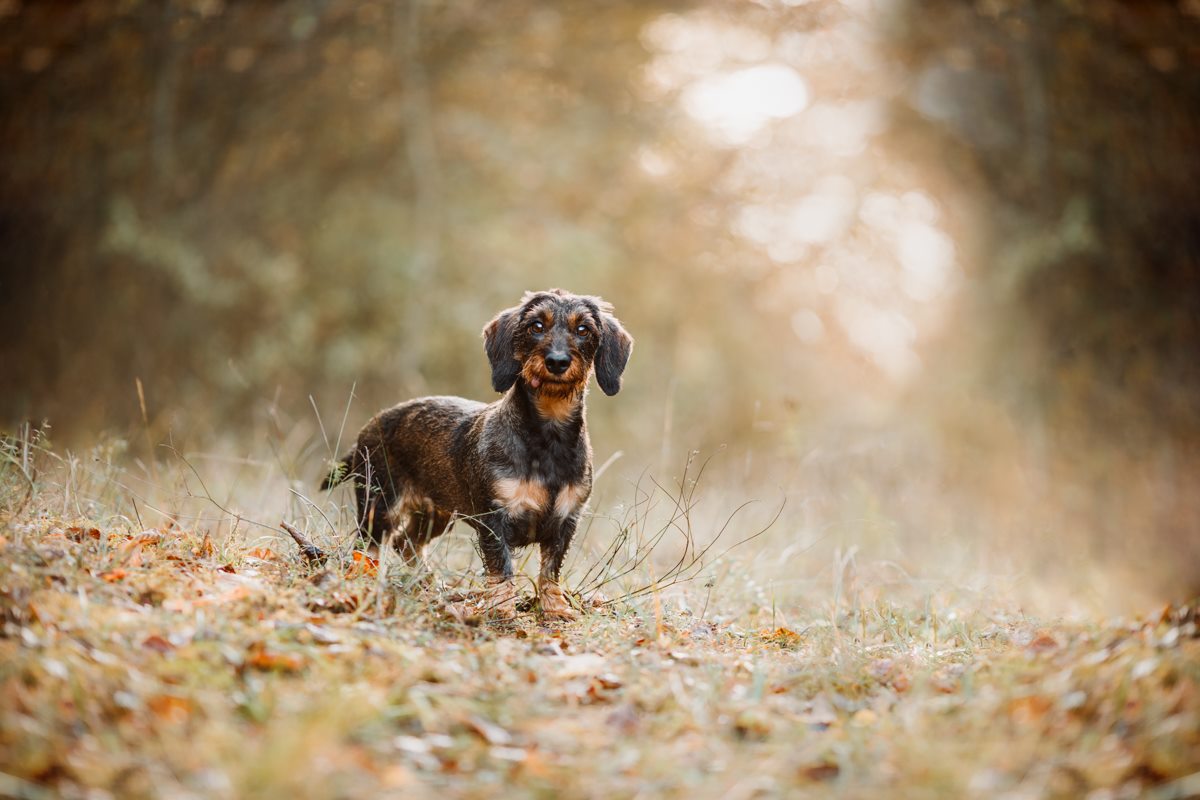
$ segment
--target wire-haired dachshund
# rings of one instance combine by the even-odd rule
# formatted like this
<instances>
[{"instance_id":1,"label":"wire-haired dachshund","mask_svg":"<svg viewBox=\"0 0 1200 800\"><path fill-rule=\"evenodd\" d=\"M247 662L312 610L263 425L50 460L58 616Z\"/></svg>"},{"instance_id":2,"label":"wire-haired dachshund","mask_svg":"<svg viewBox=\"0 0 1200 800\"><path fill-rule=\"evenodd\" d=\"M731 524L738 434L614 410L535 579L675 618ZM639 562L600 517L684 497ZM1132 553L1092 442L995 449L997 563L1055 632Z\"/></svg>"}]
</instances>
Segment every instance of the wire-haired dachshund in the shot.
<instances>
[{"instance_id":1,"label":"wire-haired dachshund","mask_svg":"<svg viewBox=\"0 0 1200 800\"><path fill-rule=\"evenodd\" d=\"M483 328L484 347L491 366L493 388L505 396L490 404L446 396L414 399L379 413L364 426L355 445L323 483L325 490L351 477L354 481L360 534L376 544L397 527L396 547L409 562L419 560L427 542L447 531L456 516L474 527L487 575L490 608L495 615L509 617L516 613L517 593L513 584L512 549L537 543L541 561L537 590L544 615L565 620L575 616L559 584L560 569L592 486L592 452L584 419L588 378L594 370L598 384L607 395L616 395L634 342L613 314L611 305L598 298L554 290L526 293L520 304L501 312Z\"/></svg>"}]
</instances>

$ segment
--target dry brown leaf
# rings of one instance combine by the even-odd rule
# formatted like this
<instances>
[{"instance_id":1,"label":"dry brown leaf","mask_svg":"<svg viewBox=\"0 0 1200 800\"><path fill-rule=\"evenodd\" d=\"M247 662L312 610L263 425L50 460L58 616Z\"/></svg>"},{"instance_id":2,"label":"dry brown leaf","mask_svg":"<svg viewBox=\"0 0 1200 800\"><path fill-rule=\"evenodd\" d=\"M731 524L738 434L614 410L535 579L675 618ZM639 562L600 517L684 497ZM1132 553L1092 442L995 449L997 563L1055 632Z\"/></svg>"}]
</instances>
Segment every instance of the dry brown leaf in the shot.
<instances>
[{"instance_id":1,"label":"dry brown leaf","mask_svg":"<svg viewBox=\"0 0 1200 800\"><path fill-rule=\"evenodd\" d=\"M804 767L801 771L801 775L805 778L811 781L825 781L832 780L840 774L840 768L836 764L828 762L823 762Z\"/></svg>"},{"instance_id":2,"label":"dry brown leaf","mask_svg":"<svg viewBox=\"0 0 1200 800\"><path fill-rule=\"evenodd\" d=\"M124 546L141 546L156 545L160 543L163 537L161 533L151 530L145 530L139 534L130 538L129 542Z\"/></svg>"},{"instance_id":3,"label":"dry brown leaf","mask_svg":"<svg viewBox=\"0 0 1200 800\"><path fill-rule=\"evenodd\" d=\"M168 640L161 636L156 634L152 634L142 641L142 646L148 649L161 653L167 653L175 648Z\"/></svg>"},{"instance_id":4,"label":"dry brown leaf","mask_svg":"<svg viewBox=\"0 0 1200 800\"><path fill-rule=\"evenodd\" d=\"M800 634L785 627L778 627L772 630L768 629L759 630L759 637L765 641L786 649L798 646L802 640Z\"/></svg>"},{"instance_id":5,"label":"dry brown leaf","mask_svg":"<svg viewBox=\"0 0 1200 800\"><path fill-rule=\"evenodd\" d=\"M269 548L260 548L251 549L247 554L248 557L266 561L278 560L279 556L274 551Z\"/></svg>"},{"instance_id":6,"label":"dry brown leaf","mask_svg":"<svg viewBox=\"0 0 1200 800\"><path fill-rule=\"evenodd\" d=\"M263 645L259 644L250 646L244 665L263 671L288 672L297 672L303 667L304 663L302 658L298 654L273 651L268 649Z\"/></svg>"},{"instance_id":7,"label":"dry brown leaf","mask_svg":"<svg viewBox=\"0 0 1200 800\"><path fill-rule=\"evenodd\" d=\"M1051 651L1056 649L1061 646L1057 639L1046 631L1039 631L1036 637L1026 646L1026 650L1033 653L1042 653Z\"/></svg>"},{"instance_id":8,"label":"dry brown leaf","mask_svg":"<svg viewBox=\"0 0 1200 800\"><path fill-rule=\"evenodd\" d=\"M202 558L212 558L215 554L215 548L210 535L206 532L202 541L198 546L192 549L192 555Z\"/></svg>"},{"instance_id":9,"label":"dry brown leaf","mask_svg":"<svg viewBox=\"0 0 1200 800\"><path fill-rule=\"evenodd\" d=\"M147 701L147 705L154 714L161 719L168 722L176 723L185 721L193 710L193 704L189 699L169 694L160 694L152 697Z\"/></svg>"},{"instance_id":10,"label":"dry brown leaf","mask_svg":"<svg viewBox=\"0 0 1200 800\"><path fill-rule=\"evenodd\" d=\"M369 576L373 576L377 575L378 569L378 561L365 553L355 550L352 554L353 563L346 569L346 577L357 577L361 575Z\"/></svg>"},{"instance_id":11,"label":"dry brown leaf","mask_svg":"<svg viewBox=\"0 0 1200 800\"><path fill-rule=\"evenodd\" d=\"M359 599L354 595L342 592L333 592L328 598L318 597L309 601L308 609L314 612L323 611L333 614L353 613L359 607Z\"/></svg>"},{"instance_id":12,"label":"dry brown leaf","mask_svg":"<svg viewBox=\"0 0 1200 800\"><path fill-rule=\"evenodd\" d=\"M97 528L86 528L74 526L67 529L67 536L73 540L82 542L88 539L92 539L99 540L101 536L101 531Z\"/></svg>"},{"instance_id":13,"label":"dry brown leaf","mask_svg":"<svg viewBox=\"0 0 1200 800\"><path fill-rule=\"evenodd\" d=\"M118 568L101 574L101 578L106 582L111 583L121 582L127 575L126 570Z\"/></svg>"},{"instance_id":14,"label":"dry brown leaf","mask_svg":"<svg viewBox=\"0 0 1200 800\"><path fill-rule=\"evenodd\" d=\"M1041 695L1030 695L1013 700L1009 705L1009 713L1014 721L1023 724L1034 724L1043 718L1053 705L1050 699Z\"/></svg>"}]
</instances>

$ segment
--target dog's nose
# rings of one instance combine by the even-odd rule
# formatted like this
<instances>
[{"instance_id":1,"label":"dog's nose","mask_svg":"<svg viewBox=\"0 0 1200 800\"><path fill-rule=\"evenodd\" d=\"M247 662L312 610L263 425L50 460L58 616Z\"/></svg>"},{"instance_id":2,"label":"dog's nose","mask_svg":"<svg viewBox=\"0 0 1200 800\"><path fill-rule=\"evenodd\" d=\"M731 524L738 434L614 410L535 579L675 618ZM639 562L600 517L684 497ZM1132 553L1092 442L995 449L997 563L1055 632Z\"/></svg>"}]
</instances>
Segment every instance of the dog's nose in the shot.
<instances>
[{"instance_id":1,"label":"dog's nose","mask_svg":"<svg viewBox=\"0 0 1200 800\"><path fill-rule=\"evenodd\" d=\"M545 363L548 371L555 375L560 375L564 373L570 365L571 360L569 355L551 354L545 355Z\"/></svg>"}]
</instances>

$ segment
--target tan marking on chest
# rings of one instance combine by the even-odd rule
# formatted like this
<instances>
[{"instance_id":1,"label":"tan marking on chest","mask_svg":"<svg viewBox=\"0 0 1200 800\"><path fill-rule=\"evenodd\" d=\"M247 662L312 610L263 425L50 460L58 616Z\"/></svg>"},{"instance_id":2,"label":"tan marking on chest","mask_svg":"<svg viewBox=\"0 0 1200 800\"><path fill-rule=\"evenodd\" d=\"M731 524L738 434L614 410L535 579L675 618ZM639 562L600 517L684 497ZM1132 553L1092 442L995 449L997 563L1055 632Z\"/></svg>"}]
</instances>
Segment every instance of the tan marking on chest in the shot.
<instances>
[{"instance_id":1,"label":"tan marking on chest","mask_svg":"<svg viewBox=\"0 0 1200 800\"><path fill-rule=\"evenodd\" d=\"M565 518L579 510L586 501L590 493L589 488L576 484L567 484L560 489L555 499L554 512L557 516Z\"/></svg>"},{"instance_id":2,"label":"tan marking on chest","mask_svg":"<svg viewBox=\"0 0 1200 800\"><path fill-rule=\"evenodd\" d=\"M494 485L495 496L511 515L518 516L523 514L537 512L549 506L549 492L543 484L537 481L532 481L514 478L503 478L496 481Z\"/></svg>"}]
</instances>

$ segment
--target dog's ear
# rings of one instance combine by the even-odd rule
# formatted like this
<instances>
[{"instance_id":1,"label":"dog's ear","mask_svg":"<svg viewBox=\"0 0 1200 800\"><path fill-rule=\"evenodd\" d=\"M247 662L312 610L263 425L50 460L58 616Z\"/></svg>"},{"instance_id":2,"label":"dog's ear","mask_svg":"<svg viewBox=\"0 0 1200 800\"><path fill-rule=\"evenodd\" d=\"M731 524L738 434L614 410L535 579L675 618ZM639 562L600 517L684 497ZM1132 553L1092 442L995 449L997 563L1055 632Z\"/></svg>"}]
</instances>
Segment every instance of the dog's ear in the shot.
<instances>
[{"instance_id":1,"label":"dog's ear","mask_svg":"<svg viewBox=\"0 0 1200 800\"><path fill-rule=\"evenodd\" d=\"M483 328L484 347L492 369L492 384L495 391L503 393L512 387L520 373L520 364L515 357L513 341L518 313L521 307L514 307L500 313Z\"/></svg>"},{"instance_id":2,"label":"dog's ear","mask_svg":"<svg viewBox=\"0 0 1200 800\"><path fill-rule=\"evenodd\" d=\"M595 360L595 370L597 381L604 393L610 396L617 394L621 387L621 378L631 353L634 342L632 338L613 315L605 310L601 312L602 327L601 341Z\"/></svg>"}]
</instances>

